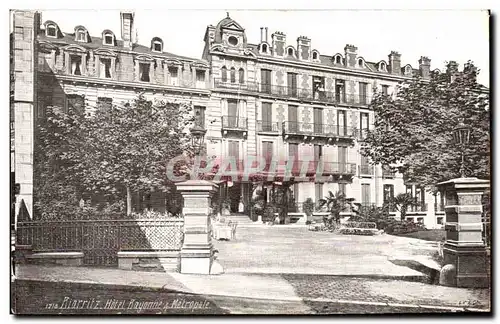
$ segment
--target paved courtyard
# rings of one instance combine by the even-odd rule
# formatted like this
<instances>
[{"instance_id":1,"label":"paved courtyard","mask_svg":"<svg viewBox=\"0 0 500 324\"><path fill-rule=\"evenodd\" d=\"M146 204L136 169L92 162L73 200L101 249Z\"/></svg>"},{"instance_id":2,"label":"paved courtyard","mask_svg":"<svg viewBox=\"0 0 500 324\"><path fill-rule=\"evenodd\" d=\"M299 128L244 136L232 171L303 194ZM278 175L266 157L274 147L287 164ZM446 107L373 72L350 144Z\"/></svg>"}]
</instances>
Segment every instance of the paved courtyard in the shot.
<instances>
[{"instance_id":1,"label":"paved courtyard","mask_svg":"<svg viewBox=\"0 0 500 324\"><path fill-rule=\"evenodd\" d=\"M231 241L215 241L214 245L219 251L218 260L229 273L283 273L306 274L343 275L417 276L422 274L406 267L396 265L389 261L390 257L405 255L429 255L436 252L438 247L433 243L410 238L398 237L384 234L375 236L344 235L325 232L318 232L308 231L306 227L258 226L260 227L241 227L237 229L236 239Z\"/></svg>"}]
</instances>

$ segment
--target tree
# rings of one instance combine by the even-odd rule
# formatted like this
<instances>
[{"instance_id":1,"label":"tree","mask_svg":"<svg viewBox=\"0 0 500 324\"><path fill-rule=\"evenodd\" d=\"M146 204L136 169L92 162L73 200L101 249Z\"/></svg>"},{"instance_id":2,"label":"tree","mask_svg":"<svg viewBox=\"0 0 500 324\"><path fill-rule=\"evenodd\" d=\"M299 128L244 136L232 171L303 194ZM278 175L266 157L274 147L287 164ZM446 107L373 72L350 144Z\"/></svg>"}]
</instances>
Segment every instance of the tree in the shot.
<instances>
[{"instance_id":1,"label":"tree","mask_svg":"<svg viewBox=\"0 0 500 324\"><path fill-rule=\"evenodd\" d=\"M418 205L417 204L415 198L412 197L411 194L407 193L401 193L391 199L390 204L393 204L398 211L400 212L401 216L401 220L405 219L408 208L409 207Z\"/></svg>"},{"instance_id":2,"label":"tree","mask_svg":"<svg viewBox=\"0 0 500 324\"><path fill-rule=\"evenodd\" d=\"M90 115L84 117L73 112L64 113L56 111L50 114L41 130L42 137L38 155L41 159L43 171L40 177L44 186L50 185L50 180L61 178L65 190L70 190L78 200L83 196L101 196L113 200L126 198L127 214L131 214L131 196L134 191L150 192L159 190L169 192L173 185L167 177L167 167L170 160L182 154L193 157L189 129L194 123L190 105L159 101L154 103L141 96L123 107L113 106L93 111ZM63 197L57 197L64 202L74 204ZM56 192L63 195L63 189ZM178 167L175 172L182 172ZM60 172L60 177L54 172Z\"/></svg>"},{"instance_id":3,"label":"tree","mask_svg":"<svg viewBox=\"0 0 500 324\"><path fill-rule=\"evenodd\" d=\"M320 207L326 206L330 214L328 218L324 219L325 225L330 228L336 227L340 222L340 213L351 207L352 210L354 198L347 198L345 194L341 192L333 193L332 191L328 191L328 196L323 199L320 199L319 204L320 202Z\"/></svg>"},{"instance_id":4,"label":"tree","mask_svg":"<svg viewBox=\"0 0 500 324\"><path fill-rule=\"evenodd\" d=\"M429 81L418 77L399 85L394 97L376 93L370 107L375 113L374 129L368 132L366 139L362 143L362 154L369 157L374 163L395 167L413 181L422 185L433 186L439 182L460 176L461 148L453 142L453 129L462 121L471 128L470 143L465 149L465 166L468 176L475 176L481 178L489 178L490 160L490 123L489 98L483 87L476 82L478 70L469 60L462 71L457 71L455 62L450 62L446 73L433 73Z\"/></svg>"}]
</instances>

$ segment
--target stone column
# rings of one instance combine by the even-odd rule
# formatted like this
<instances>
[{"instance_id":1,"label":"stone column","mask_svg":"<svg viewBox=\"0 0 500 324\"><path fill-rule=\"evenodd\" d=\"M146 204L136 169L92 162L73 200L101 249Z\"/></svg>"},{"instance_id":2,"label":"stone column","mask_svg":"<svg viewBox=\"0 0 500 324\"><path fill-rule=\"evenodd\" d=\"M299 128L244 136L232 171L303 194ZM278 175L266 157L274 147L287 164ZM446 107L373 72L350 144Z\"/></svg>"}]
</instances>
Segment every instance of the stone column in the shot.
<instances>
[{"instance_id":1,"label":"stone column","mask_svg":"<svg viewBox=\"0 0 500 324\"><path fill-rule=\"evenodd\" d=\"M209 181L201 180L190 180L176 184L177 190L182 194L184 201L183 211L184 219L184 240L180 255L181 255L181 273L200 274L210 274L215 272L212 271L213 257L213 248L211 240L211 223L210 214L211 198L218 186Z\"/></svg>"},{"instance_id":2,"label":"stone column","mask_svg":"<svg viewBox=\"0 0 500 324\"><path fill-rule=\"evenodd\" d=\"M165 61L164 64L164 84L166 85L170 85L170 78L169 67L167 61Z\"/></svg>"},{"instance_id":3,"label":"stone column","mask_svg":"<svg viewBox=\"0 0 500 324\"><path fill-rule=\"evenodd\" d=\"M441 271L440 283L447 286L466 287L489 287L487 252L482 237L483 226L482 221L482 195L489 186L489 181L475 178L458 178L437 184L440 191L445 195L446 239L443 250L445 265Z\"/></svg>"},{"instance_id":4,"label":"stone column","mask_svg":"<svg viewBox=\"0 0 500 324\"><path fill-rule=\"evenodd\" d=\"M116 76L116 57L112 57L111 60L111 65L110 70L111 78L113 79L117 79Z\"/></svg>"},{"instance_id":5,"label":"stone column","mask_svg":"<svg viewBox=\"0 0 500 324\"><path fill-rule=\"evenodd\" d=\"M177 86L183 86L182 80L183 81L182 71L182 67L183 66L179 65L177 67Z\"/></svg>"},{"instance_id":6,"label":"stone column","mask_svg":"<svg viewBox=\"0 0 500 324\"><path fill-rule=\"evenodd\" d=\"M205 73L206 89L210 89L211 87L210 82L209 69L207 69L206 68Z\"/></svg>"}]
</instances>

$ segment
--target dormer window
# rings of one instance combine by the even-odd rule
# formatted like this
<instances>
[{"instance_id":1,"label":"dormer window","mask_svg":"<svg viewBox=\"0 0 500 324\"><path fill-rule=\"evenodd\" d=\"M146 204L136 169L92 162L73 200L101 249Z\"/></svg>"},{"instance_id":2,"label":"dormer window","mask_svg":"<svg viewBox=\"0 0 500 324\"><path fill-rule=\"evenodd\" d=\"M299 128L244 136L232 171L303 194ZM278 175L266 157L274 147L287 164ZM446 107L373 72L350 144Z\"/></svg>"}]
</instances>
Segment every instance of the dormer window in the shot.
<instances>
[{"instance_id":1,"label":"dormer window","mask_svg":"<svg viewBox=\"0 0 500 324\"><path fill-rule=\"evenodd\" d=\"M358 61L358 66L361 68L363 68L363 61L364 60L360 59Z\"/></svg>"},{"instance_id":2,"label":"dormer window","mask_svg":"<svg viewBox=\"0 0 500 324\"><path fill-rule=\"evenodd\" d=\"M339 55L338 54L335 58L335 64L342 64L342 57Z\"/></svg>"},{"instance_id":3,"label":"dormer window","mask_svg":"<svg viewBox=\"0 0 500 324\"><path fill-rule=\"evenodd\" d=\"M411 67L410 66L406 66L406 74L410 74L411 72Z\"/></svg>"},{"instance_id":4,"label":"dormer window","mask_svg":"<svg viewBox=\"0 0 500 324\"><path fill-rule=\"evenodd\" d=\"M150 50L154 52L159 52L160 54L163 50L163 43L162 39L158 37L154 37L151 41L151 45Z\"/></svg>"},{"instance_id":5,"label":"dormer window","mask_svg":"<svg viewBox=\"0 0 500 324\"><path fill-rule=\"evenodd\" d=\"M57 37L57 29L55 25L48 25L46 29L46 35L50 37Z\"/></svg>"},{"instance_id":6,"label":"dormer window","mask_svg":"<svg viewBox=\"0 0 500 324\"><path fill-rule=\"evenodd\" d=\"M85 30L79 29L78 31L77 29L76 36L76 40L80 42L86 42L86 34Z\"/></svg>"},{"instance_id":7,"label":"dormer window","mask_svg":"<svg viewBox=\"0 0 500 324\"><path fill-rule=\"evenodd\" d=\"M162 44L160 42L156 41L153 44L153 51L158 52L162 52Z\"/></svg>"},{"instance_id":8,"label":"dormer window","mask_svg":"<svg viewBox=\"0 0 500 324\"><path fill-rule=\"evenodd\" d=\"M313 52L312 56L313 60L317 60L318 58L318 53L317 52Z\"/></svg>"},{"instance_id":9,"label":"dormer window","mask_svg":"<svg viewBox=\"0 0 500 324\"><path fill-rule=\"evenodd\" d=\"M379 71L385 72L387 71L386 64L383 62L382 61L379 65Z\"/></svg>"},{"instance_id":10,"label":"dormer window","mask_svg":"<svg viewBox=\"0 0 500 324\"><path fill-rule=\"evenodd\" d=\"M104 39L104 44L107 45L113 45L114 41L113 43L113 35L109 34L105 34Z\"/></svg>"},{"instance_id":11,"label":"dormer window","mask_svg":"<svg viewBox=\"0 0 500 324\"><path fill-rule=\"evenodd\" d=\"M262 44L261 51L262 49L262 53L267 53L267 44Z\"/></svg>"},{"instance_id":12,"label":"dormer window","mask_svg":"<svg viewBox=\"0 0 500 324\"><path fill-rule=\"evenodd\" d=\"M287 52L288 56L294 56L294 52L293 48L288 48Z\"/></svg>"}]
</instances>

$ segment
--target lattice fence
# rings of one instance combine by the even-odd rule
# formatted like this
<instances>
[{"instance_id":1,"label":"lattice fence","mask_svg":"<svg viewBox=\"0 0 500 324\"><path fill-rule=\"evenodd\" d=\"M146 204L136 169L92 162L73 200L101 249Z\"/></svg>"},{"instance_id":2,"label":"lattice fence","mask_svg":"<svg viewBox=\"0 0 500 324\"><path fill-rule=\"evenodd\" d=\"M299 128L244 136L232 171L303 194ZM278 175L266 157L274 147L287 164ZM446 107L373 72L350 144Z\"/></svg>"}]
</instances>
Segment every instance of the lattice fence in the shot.
<instances>
[{"instance_id":1,"label":"lattice fence","mask_svg":"<svg viewBox=\"0 0 500 324\"><path fill-rule=\"evenodd\" d=\"M117 256L117 251L180 251L183 241L183 219L127 219L123 220L88 220L66 221L38 221L17 223L17 245L31 245L34 251L42 252L82 251L84 255L84 264L95 265L116 266L118 261Z\"/></svg>"}]
</instances>

